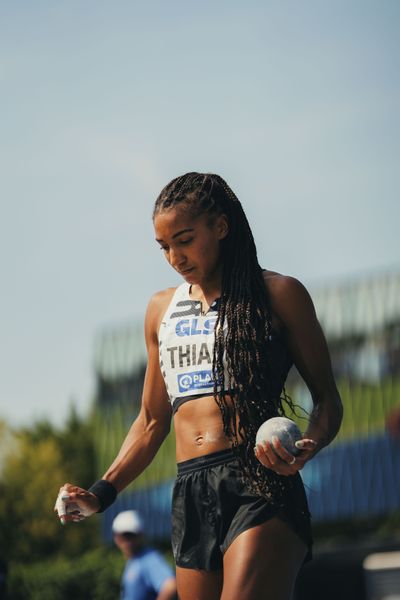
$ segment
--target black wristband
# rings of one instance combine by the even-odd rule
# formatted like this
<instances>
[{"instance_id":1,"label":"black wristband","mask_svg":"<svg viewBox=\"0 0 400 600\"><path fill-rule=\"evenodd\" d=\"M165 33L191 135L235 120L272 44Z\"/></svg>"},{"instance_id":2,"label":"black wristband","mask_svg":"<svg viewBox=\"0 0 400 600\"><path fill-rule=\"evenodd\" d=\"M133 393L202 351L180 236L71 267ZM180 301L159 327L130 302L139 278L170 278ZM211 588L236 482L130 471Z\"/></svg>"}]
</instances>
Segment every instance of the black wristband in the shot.
<instances>
[{"instance_id":1,"label":"black wristband","mask_svg":"<svg viewBox=\"0 0 400 600\"><path fill-rule=\"evenodd\" d=\"M99 510L96 512L100 513L107 509L115 500L117 496L117 491L113 485L109 481L101 479L96 482L87 490L97 496L99 500L100 506Z\"/></svg>"}]
</instances>

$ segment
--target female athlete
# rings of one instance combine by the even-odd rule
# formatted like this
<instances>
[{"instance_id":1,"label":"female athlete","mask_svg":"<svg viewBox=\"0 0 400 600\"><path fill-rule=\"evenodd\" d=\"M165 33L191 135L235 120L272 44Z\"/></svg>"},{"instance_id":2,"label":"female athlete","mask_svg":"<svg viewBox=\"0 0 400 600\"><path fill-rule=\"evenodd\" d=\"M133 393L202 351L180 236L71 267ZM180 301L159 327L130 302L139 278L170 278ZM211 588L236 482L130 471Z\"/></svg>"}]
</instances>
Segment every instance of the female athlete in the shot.
<instances>
[{"instance_id":1,"label":"female athlete","mask_svg":"<svg viewBox=\"0 0 400 600\"><path fill-rule=\"evenodd\" d=\"M145 334L148 356L141 409L113 463L101 479L87 491L70 484L63 485L59 493L70 514L61 514L63 521L76 521L107 508L119 492L137 477L152 460L169 431L173 416L178 472L173 494L172 519L172 543L176 566L178 593L181 600L253 599L290 600L301 563L310 558L312 541L308 506L299 470L336 436L342 419L342 404L334 381L327 345L308 292L297 279L264 269L259 265L253 236L239 200L221 176L212 174L188 173L171 181L161 192L155 203L153 218L156 240L169 264L184 278L182 285L156 293L149 302L145 319ZM313 403L299 454L294 457L274 438L272 443L255 444L256 431L265 419L284 414L284 407L292 403L283 390L287 374L293 363L309 388Z\"/></svg>"}]
</instances>

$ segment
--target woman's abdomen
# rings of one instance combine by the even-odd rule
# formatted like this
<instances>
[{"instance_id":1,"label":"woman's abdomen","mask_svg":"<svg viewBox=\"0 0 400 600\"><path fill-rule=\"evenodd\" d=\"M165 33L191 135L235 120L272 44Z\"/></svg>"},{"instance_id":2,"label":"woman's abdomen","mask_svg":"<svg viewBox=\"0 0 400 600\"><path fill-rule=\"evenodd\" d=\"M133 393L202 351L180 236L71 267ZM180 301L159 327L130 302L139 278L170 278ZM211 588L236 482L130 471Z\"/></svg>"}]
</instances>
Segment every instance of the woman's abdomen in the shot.
<instances>
[{"instance_id":1,"label":"woman's abdomen","mask_svg":"<svg viewBox=\"0 0 400 600\"><path fill-rule=\"evenodd\" d=\"M230 442L224 433L221 412L213 396L205 396L191 399L182 404L177 411L174 418L174 426L176 438L176 454L177 462L179 462L228 448L230 448Z\"/></svg>"}]
</instances>

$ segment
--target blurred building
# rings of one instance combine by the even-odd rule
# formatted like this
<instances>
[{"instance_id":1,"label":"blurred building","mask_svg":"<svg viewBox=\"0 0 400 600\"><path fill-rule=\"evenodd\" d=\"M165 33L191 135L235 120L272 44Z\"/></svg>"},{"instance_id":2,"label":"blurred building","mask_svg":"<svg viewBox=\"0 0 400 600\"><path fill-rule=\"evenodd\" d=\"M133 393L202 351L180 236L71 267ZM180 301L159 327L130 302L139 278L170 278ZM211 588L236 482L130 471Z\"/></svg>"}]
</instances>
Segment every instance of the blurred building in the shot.
<instances>
[{"instance_id":1,"label":"blurred building","mask_svg":"<svg viewBox=\"0 0 400 600\"><path fill-rule=\"evenodd\" d=\"M335 375L344 405L344 421L340 432L333 444L319 453L302 471L314 523L318 527L348 523L351 530L364 527L366 521L400 514L400 271L391 271L310 289L319 319L328 341ZM100 472L112 461L130 424L139 410L146 359L142 324L129 323L121 326L107 328L99 334L95 346L96 398ZM118 500L114 507L105 513L105 535L110 537L110 523L120 509L135 507L143 514L151 537L162 538L169 535L171 490L176 468L173 435L169 435L151 466ZM287 391L296 404L309 411L313 405L308 390L294 367L288 376ZM297 418L301 429L303 422L300 409Z\"/></svg>"}]
</instances>

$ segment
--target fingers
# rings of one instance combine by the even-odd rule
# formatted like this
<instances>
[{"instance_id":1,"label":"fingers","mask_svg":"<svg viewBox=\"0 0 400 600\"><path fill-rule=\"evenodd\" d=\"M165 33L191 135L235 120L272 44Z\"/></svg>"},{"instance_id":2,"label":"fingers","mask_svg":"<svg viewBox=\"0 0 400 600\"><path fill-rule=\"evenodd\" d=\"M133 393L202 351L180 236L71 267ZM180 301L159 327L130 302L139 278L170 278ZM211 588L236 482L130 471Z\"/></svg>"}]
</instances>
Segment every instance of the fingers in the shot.
<instances>
[{"instance_id":1,"label":"fingers","mask_svg":"<svg viewBox=\"0 0 400 600\"><path fill-rule=\"evenodd\" d=\"M69 483L65 483L64 485L60 487L59 492L60 493L65 491L67 495L73 493L85 492L86 490L78 486L73 485Z\"/></svg>"},{"instance_id":2,"label":"fingers","mask_svg":"<svg viewBox=\"0 0 400 600\"><path fill-rule=\"evenodd\" d=\"M74 520L77 516L78 509L77 505L73 506L71 511L71 505L68 504L70 497L63 487L61 488L57 497L54 509L57 513L59 518L62 525L64 525L69 521Z\"/></svg>"},{"instance_id":3,"label":"fingers","mask_svg":"<svg viewBox=\"0 0 400 600\"><path fill-rule=\"evenodd\" d=\"M68 489L72 487L74 487L69 484L64 484L64 486L60 487L59 491L54 508L54 511L58 512L60 517L60 514L65 512L66 513L65 507L62 503L67 501L68 499L69 501L69 496Z\"/></svg>"},{"instance_id":4,"label":"fingers","mask_svg":"<svg viewBox=\"0 0 400 600\"><path fill-rule=\"evenodd\" d=\"M54 509L58 514L60 521L63 525L69 522L78 522L90 516L98 511L100 507L99 498L92 493L80 487L66 483L60 488L55 505Z\"/></svg>"},{"instance_id":5,"label":"fingers","mask_svg":"<svg viewBox=\"0 0 400 600\"><path fill-rule=\"evenodd\" d=\"M298 455L294 456L283 447L278 438L274 436L271 442L267 441L257 444L254 450L257 458L265 467L270 469L280 475L288 476L293 475L303 468L305 463L312 457L312 451L315 450L316 444L313 440L307 439L300 440L295 446L302 450Z\"/></svg>"},{"instance_id":6,"label":"fingers","mask_svg":"<svg viewBox=\"0 0 400 600\"><path fill-rule=\"evenodd\" d=\"M287 453L286 460L282 457L278 455L277 450L270 442L266 441L258 444L255 448L255 454L258 460L267 468L272 470L280 475L292 475L296 473L298 469L296 462L293 462L293 456L286 452Z\"/></svg>"},{"instance_id":7,"label":"fingers","mask_svg":"<svg viewBox=\"0 0 400 600\"><path fill-rule=\"evenodd\" d=\"M66 521L65 518L67 511L65 502L62 499L62 492L60 492L57 497L54 509L57 513L60 520L61 524L65 524Z\"/></svg>"},{"instance_id":8,"label":"fingers","mask_svg":"<svg viewBox=\"0 0 400 600\"><path fill-rule=\"evenodd\" d=\"M297 448L300 450L308 450L312 451L316 449L317 443L317 442L311 439L304 438L295 442L296 449Z\"/></svg>"}]
</instances>

